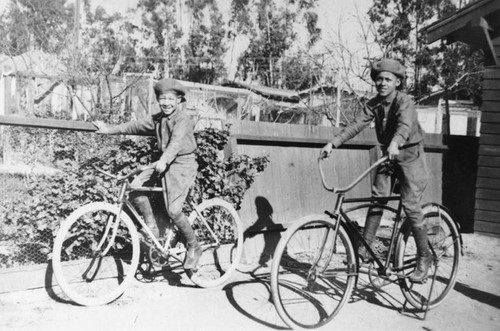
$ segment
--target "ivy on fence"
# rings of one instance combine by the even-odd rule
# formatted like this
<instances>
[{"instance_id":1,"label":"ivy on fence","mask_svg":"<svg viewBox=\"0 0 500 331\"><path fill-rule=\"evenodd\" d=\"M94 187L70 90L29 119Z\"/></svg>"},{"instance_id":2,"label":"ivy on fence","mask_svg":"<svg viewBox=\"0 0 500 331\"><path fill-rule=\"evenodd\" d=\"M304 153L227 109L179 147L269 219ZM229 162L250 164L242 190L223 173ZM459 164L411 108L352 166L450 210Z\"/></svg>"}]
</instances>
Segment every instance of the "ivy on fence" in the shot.
<instances>
[{"instance_id":1,"label":"ivy on fence","mask_svg":"<svg viewBox=\"0 0 500 331\"><path fill-rule=\"evenodd\" d=\"M127 173L138 166L147 164L155 160L158 155L155 139L148 137L135 137L128 139L112 136L93 135L71 132L16 128L16 137L24 160L39 160L40 150L51 151L44 158L48 158L62 170L50 176L25 177L27 188L24 194L15 199L4 202L0 208L0 268L46 262L50 257L53 241L60 224L70 213L80 206L93 201L105 201L112 202L117 195L117 188L113 180L105 177L96 172L92 165L96 165L112 173ZM229 128L222 130L210 128L195 133L198 145L197 156L199 170L192 196L196 202L216 196L224 198L238 209L246 191L252 184L256 176L263 171L268 162L268 156L254 157L234 154L224 159L223 150L230 136ZM29 144L30 148L23 149L23 144ZM37 150L36 155L29 155Z\"/></svg>"}]
</instances>

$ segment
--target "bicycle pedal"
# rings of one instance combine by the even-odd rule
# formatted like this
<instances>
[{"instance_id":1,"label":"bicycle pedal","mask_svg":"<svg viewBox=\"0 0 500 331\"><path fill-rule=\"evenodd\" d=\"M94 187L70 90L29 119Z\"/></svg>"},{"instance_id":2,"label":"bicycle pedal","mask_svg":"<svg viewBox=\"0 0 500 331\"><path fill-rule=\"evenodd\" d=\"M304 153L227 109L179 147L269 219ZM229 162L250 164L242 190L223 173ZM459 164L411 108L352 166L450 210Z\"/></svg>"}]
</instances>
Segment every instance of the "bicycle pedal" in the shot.
<instances>
[{"instance_id":1,"label":"bicycle pedal","mask_svg":"<svg viewBox=\"0 0 500 331\"><path fill-rule=\"evenodd\" d=\"M421 284L419 285L425 284L427 283L428 277L426 277L420 281L416 281L412 280L411 279L410 277L410 282L414 284Z\"/></svg>"}]
</instances>

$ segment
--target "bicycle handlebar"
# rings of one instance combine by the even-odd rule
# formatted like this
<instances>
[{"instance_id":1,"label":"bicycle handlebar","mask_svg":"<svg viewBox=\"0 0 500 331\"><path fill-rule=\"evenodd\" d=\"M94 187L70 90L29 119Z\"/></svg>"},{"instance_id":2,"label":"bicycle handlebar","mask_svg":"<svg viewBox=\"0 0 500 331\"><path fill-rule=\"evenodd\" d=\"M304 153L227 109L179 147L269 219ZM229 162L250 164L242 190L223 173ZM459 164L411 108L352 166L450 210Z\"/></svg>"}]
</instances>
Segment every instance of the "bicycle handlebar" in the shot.
<instances>
[{"instance_id":1,"label":"bicycle handlebar","mask_svg":"<svg viewBox=\"0 0 500 331\"><path fill-rule=\"evenodd\" d=\"M94 165L93 166L96 170L107 176L117 180L118 181L122 181L127 179L135 175L148 169L155 168L157 162L155 162L150 164L143 167L136 168L136 169L125 175L121 176L115 175L108 172Z\"/></svg>"},{"instance_id":2,"label":"bicycle handlebar","mask_svg":"<svg viewBox=\"0 0 500 331\"><path fill-rule=\"evenodd\" d=\"M350 184L346 187L342 188L337 188L329 186L326 182L321 164L321 163L325 158L320 156L318 159L318 164L320 175L324 188L328 191L335 193L344 193L350 190L356 185L374 169L380 165L388 160L388 156L385 156L379 159L366 170L356 179Z\"/></svg>"}]
</instances>

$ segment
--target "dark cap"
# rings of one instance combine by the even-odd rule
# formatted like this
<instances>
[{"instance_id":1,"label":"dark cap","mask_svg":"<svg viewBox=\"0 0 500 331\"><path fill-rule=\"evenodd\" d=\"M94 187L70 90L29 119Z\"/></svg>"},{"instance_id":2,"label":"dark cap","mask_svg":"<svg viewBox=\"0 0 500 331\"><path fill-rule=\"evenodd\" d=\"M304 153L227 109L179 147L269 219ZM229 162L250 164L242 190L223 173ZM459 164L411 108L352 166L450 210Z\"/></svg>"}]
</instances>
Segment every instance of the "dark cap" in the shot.
<instances>
[{"instance_id":1,"label":"dark cap","mask_svg":"<svg viewBox=\"0 0 500 331\"><path fill-rule=\"evenodd\" d=\"M181 102L185 102L185 87L180 83L177 80L169 78L167 78L159 81L154 84L154 89L157 99L161 93L162 94L163 94L170 91L174 91L179 96L181 96Z\"/></svg>"},{"instance_id":2,"label":"dark cap","mask_svg":"<svg viewBox=\"0 0 500 331\"><path fill-rule=\"evenodd\" d=\"M374 63L372 67L370 75L373 81L375 81L379 73L384 71L392 73L401 79L405 78L406 69L399 61L385 58L381 60Z\"/></svg>"}]
</instances>

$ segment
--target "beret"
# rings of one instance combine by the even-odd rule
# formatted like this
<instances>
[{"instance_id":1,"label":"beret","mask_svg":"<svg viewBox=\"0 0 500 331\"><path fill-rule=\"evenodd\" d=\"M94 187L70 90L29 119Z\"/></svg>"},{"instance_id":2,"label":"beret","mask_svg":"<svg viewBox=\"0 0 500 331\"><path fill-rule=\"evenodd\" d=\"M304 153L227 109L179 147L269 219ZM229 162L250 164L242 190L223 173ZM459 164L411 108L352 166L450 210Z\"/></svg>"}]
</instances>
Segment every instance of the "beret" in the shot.
<instances>
[{"instance_id":1,"label":"beret","mask_svg":"<svg viewBox=\"0 0 500 331\"><path fill-rule=\"evenodd\" d=\"M169 91L174 91L182 98L181 102L185 102L185 87L180 83L177 80L169 78L164 79L160 80L154 84L154 91L157 97L161 94L165 93Z\"/></svg>"},{"instance_id":2,"label":"beret","mask_svg":"<svg viewBox=\"0 0 500 331\"><path fill-rule=\"evenodd\" d=\"M384 71L391 72L399 78L404 80L406 69L399 61L385 58L381 60L374 63L372 67L370 75L373 81L375 81L379 73Z\"/></svg>"}]
</instances>

